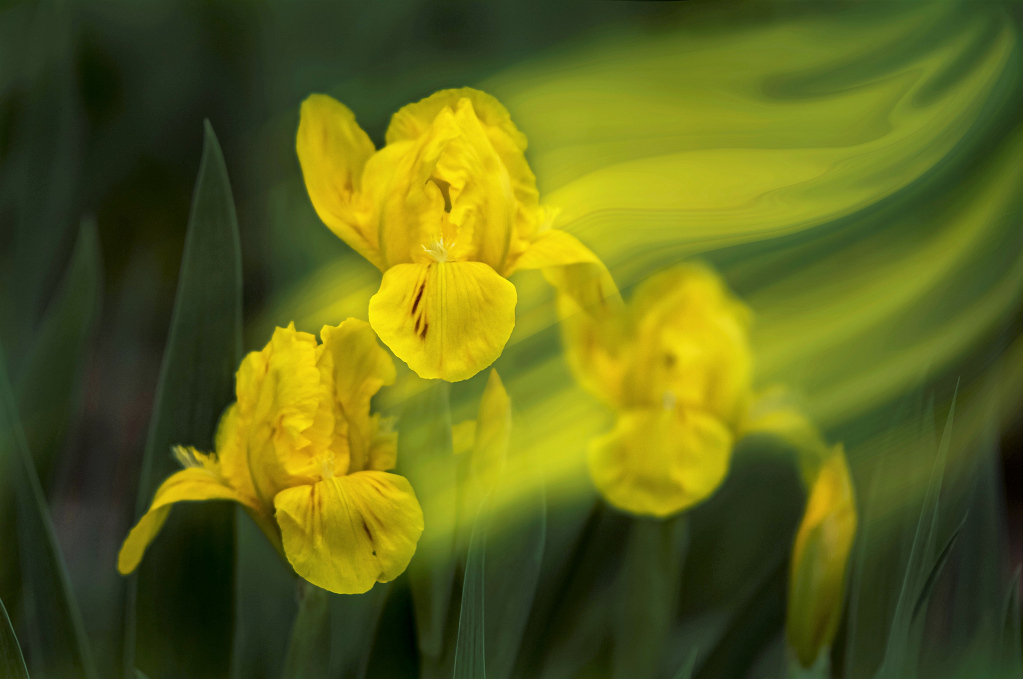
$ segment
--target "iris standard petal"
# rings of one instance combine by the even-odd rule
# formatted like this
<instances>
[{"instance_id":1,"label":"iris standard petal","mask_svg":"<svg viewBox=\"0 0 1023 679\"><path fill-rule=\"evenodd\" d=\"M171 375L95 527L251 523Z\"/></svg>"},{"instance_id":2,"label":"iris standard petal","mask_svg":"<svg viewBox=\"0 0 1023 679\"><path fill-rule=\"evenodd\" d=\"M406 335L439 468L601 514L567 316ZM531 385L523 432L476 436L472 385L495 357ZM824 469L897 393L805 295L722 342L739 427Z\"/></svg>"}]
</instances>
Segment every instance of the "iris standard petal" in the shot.
<instances>
[{"instance_id":1,"label":"iris standard petal","mask_svg":"<svg viewBox=\"0 0 1023 679\"><path fill-rule=\"evenodd\" d=\"M118 569L121 574L128 574L135 570L141 560L146 549L159 532L167 518L173 503L185 501L230 500L244 504L248 503L223 478L203 468L187 468L174 474L161 484L149 509L132 529L123 544L118 555Z\"/></svg>"},{"instance_id":2,"label":"iris standard petal","mask_svg":"<svg viewBox=\"0 0 1023 679\"><path fill-rule=\"evenodd\" d=\"M297 573L315 585L335 593L354 594L368 591L374 583L391 581L404 571L413 555L424 526L422 510L409 482L403 477L385 472L364 471L353 474L326 479L314 485L300 486L284 490L275 499L278 523L281 529L285 554Z\"/></svg>"},{"instance_id":3,"label":"iris standard petal","mask_svg":"<svg viewBox=\"0 0 1023 679\"><path fill-rule=\"evenodd\" d=\"M339 415L347 421L347 436L350 454L349 472L360 471L365 468L377 434L377 420L370 417L370 400L379 390L381 386L393 384L396 373L393 361L386 351L379 345L376 334L366 321L349 318L336 327L324 326L320 334L326 353L332 357L332 380L334 387L334 401L340 409ZM336 426L335 433L342 429Z\"/></svg>"},{"instance_id":4,"label":"iris standard petal","mask_svg":"<svg viewBox=\"0 0 1023 679\"><path fill-rule=\"evenodd\" d=\"M358 215L362 173L367 161L375 150L373 143L357 123L353 113L345 106L327 95L313 94L302 103L296 148L307 190L318 215L331 230L357 252L380 268L383 268L376 230Z\"/></svg>"},{"instance_id":5,"label":"iris standard petal","mask_svg":"<svg viewBox=\"0 0 1023 679\"><path fill-rule=\"evenodd\" d=\"M613 431L591 442L588 461L593 481L609 503L630 513L664 517L688 508L705 499L720 485L728 470L734 438L726 426L709 414L694 410L643 409L626 411L620 414Z\"/></svg>"},{"instance_id":6,"label":"iris standard petal","mask_svg":"<svg viewBox=\"0 0 1023 679\"><path fill-rule=\"evenodd\" d=\"M382 341L419 376L428 379L438 378L453 382L467 379L488 366L500 355L514 327L516 296L515 286L485 264L477 262L434 262L396 265L385 272L380 289L371 299L369 305L369 321Z\"/></svg>"}]
</instances>

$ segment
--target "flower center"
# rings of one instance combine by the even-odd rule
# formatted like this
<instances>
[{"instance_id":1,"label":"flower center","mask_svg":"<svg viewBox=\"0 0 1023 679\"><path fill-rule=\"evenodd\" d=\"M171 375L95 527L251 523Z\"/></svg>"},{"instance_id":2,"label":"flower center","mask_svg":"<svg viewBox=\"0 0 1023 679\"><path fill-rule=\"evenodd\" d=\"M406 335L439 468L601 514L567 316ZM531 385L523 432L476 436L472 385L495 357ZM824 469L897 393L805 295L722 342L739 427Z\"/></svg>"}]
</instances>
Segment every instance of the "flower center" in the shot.
<instances>
[{"instance_id":1,"label":"flower center","mask_svg":"<svg viewBox=\"0 0 1023 679\"><path fill-rule=\"evenodd\" d=\"M439 240L436 240L431 243L430 248L424 245L422 246L425 252L431 256L436 262L441 263L449 261L448 260L449 251L455 243L453 242L446 244L442 236Z\"/></svg>"}]
</instances>

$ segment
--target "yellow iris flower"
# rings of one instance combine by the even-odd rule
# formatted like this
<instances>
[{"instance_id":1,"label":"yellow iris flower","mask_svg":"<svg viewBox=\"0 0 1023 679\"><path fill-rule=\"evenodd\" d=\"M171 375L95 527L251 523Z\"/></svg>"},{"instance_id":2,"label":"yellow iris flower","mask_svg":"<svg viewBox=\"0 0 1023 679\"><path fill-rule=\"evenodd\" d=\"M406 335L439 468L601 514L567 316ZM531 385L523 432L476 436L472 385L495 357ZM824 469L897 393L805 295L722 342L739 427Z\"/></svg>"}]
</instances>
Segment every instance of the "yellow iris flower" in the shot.
<instances>
[{"instance_id":1,"label":"yellow iris flower","mask_svg":"<svg viewBox=\"0 0 1023 679\"><path fill-rule=\"evenodd\" d=\"M395 113L386 134L386 146L377 151L348 108L327 95L313 94L302 103L296 148L309 196L321 220L340 238L384 273L379 290L369 302L369 321L381 340L422 378L456 381L467 379L492 363L501 353L515 325L516 288L508 279L514 271L597 263L597 258L571 235L550 227L555 213L539 204L535 178L525 159L526 138L515 126L505 108L493 97L477 90L466 88L440 91Z\"/></svg>"},{"instance_id":2,"label":"yellow iris flower","mask_svg":"<svg viewBox=\"0 0 1023 679\"><path fill-rule=\"evenodd\" d=\"M749 310L728 292L719 278L706 267L690 264L675 267L649 278L637 288L628 305L606 304L592 313L579 313L565 321L568 358L581 383L617 412L614 429L591 442L588 461L594 483L609 503L634 514L663 517L679 512L705 499L720 485L727 472L734 443L739 434L750 396L752 361L748 336Z\"/></svg>"},{"instance_id":3,"label":"yellow iris flower","mask_svg":"<svg viewBox=\"0 0 1023 679\"><path fill-rule=\"evenodd\" d=\"M386 472L396 464L396 435L382 430L378 415L370 415L370 399L382 386L394 382L395 367L366 322L350 318L336 327L326 326L321 330L322 345L314 335L278 327L264 350L247 354L236 375L236 400L222 416L215 439L215 453L205 454L185 446L174 449L184 468L170 477L158 488L151 507L127 536L118 558L118 568L124 575L134 570L167 517L173 502L229 499L241 503L300 576L323 589L338 593L362 593L403 573L412 557L424 526L422 510L411 486L404 477Z\"/></svg>"},{"instance_id":4,"label":"yellow iris flower","mask_svg":"<svg viewBox=\"0 0 1023 679\"><path fill-rule=\"evenodd\" d=\"M843 605L847 567L857 525L854 490L842 447L837 446L820 468L811 489L805 513L795 539L791 564L786 629L788 642L803 667L813 666L821 652L830 647L840 622Z\"/></svg>"}]
</instances>

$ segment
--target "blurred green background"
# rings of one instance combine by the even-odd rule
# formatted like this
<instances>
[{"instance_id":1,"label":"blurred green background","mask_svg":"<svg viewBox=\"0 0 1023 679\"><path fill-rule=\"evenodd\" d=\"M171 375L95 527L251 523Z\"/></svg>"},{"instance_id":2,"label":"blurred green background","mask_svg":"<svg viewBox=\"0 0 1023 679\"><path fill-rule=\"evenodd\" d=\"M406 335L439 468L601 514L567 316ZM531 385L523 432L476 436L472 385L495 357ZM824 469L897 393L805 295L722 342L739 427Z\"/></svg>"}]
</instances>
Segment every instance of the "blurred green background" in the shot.
<instances>
[{"instance_id":1,"label":"blurred green background","mask_svg":"<svg viewBox=\"0 0 1023 679\"><path fill-rule=\"evenodd\" d=\"M546 157L532 157L543 197L568 183L557 153L596 139L614 144L616 128L576 126L578 137L560 147L550 136L571 126L547 116L542 89L529 79L557 84L561 69L571 78L574 60L625 60L634 47L795 21L854 28L901 21L898 11L874 3L564 2L0 2L0 335L13 381L27 369L46 311L59 294L84 218L95 220L102 263L100 294L71 302L96 306L98 317L80 343L80 368L73 357L51 359L70 375L61 398L40 407L59 412L44 423L64 422L66 427L25 428L36 445L53 451L38 471L101 675L110 677L119 663L124 582L114 568L117 550L132 521L149 421L178 278L189 208L208 118L221 142L241 229L245 350L261 348L273 325L322 317L337 289L331 272L311 286L313 274L342 260L356 286L375 273L317 220L306 196L294 150L299 104L311 92L327 92L347 104L379 147L391 112L444 87L490 83ZM809 233L762 235L752 241L639 253L624 249L613 260L611 238L592 236L595 248L627 291L645 266L658 266L698 253L723 270L740 295L765 300L765 307L801 281L777 273L811 271L812 263L849 252L860 271L870 272L870 257L857 250L860 226L897 218L923 225L892 244L893 258L928 242L926 210L945 211L934 202L1005 171L987 163L1003 152L1010 162L1020 159L1012 144L1021 122L1019 42L1014 43L1003 77L976 124L939 163L889 201L857 206L857 213L836 216ZM705 648L699 676L756 676L760 653L777 637L785 580L771 567L744 606L770 612L730 628L720 615L723 593L750 581L750 564L784 562L789 538L802 510L802 491L792 468L764 462L779 457L753 454L736 464L734 476L693 520L692 543L705 545L685 576L699 592L684 600L692 615L676 630L677 647L663 667L680 665L705 629L726 627L720 646ZM1021 332L1018 284L997 312L998 323L926 376L860 404L855 419L820 407L830 439L867 444L851 462L863 495L876 461L868 443L883 437L896 418L912 419L911 429L937 414L939 436L957 378L983 384ZM1007 401L987 429L992 513L1007 540L996 570L1013 571L1021 562L1023 432L1020 428L1023 385L1009 383ZM764 97L824 96L883 76L884 64L910 62L970 16L971 8L949 11L920 42L876 51L877 62L839 69L788 92L781 83ZM592 496L585 491L551 512L549 540L569 543L583 530L617 564L625 517L589 514ZM971 281L978 291L984 272L1017 280L1022 229L1018 195L1003 213L989 252L1002 252L1006 261L956 271L955 282ZM527 381L534 357L553 354L557 334L542 326L497 365ZM414 672L414 640L396 640L373 651L374 668ZM251 664L236 676L279 676L272 664L286 641L250 643ZM1018 3L982 3L991 27L1000 24L1018 40L1023 14ZM963 295L973 294L966 285L950 291L937 284L916 309L934 309L954 323L956 289ZM292 593L252 609L287 630L293 615ZM947 73L972 73L994 28L957 53L959 61ZM574 654L573 638L542 652L543 643L527 634L525 667L545 653ZM470 417L482 383L453 390L452 409ZM384 610L384 627L403 629L409 598L399 595ZM568 677L608 661L597 653L547 674ZM607 615L591 612L589 590L570 592L574 616ZM932 454L905 455L926 482ZM549 629L574 630L572 623L541 607ZM556 577L541 579L539 601L558 594ZM580 150L594 164L615 150ZM528 409L531 391L509 387ZM959 82L947 74L932 95ZM587 571L594 582L603 582L599 563ZM685 92L664 92L685 109ZM941 604L949 615L957 604L953 593ZM744 75L729 64L721 81ZM637 116L636 129L659 122ZM749 639L747 657L732 652ZM295 298L319 296L297 309Z\"/></svg>"}]
</instances>

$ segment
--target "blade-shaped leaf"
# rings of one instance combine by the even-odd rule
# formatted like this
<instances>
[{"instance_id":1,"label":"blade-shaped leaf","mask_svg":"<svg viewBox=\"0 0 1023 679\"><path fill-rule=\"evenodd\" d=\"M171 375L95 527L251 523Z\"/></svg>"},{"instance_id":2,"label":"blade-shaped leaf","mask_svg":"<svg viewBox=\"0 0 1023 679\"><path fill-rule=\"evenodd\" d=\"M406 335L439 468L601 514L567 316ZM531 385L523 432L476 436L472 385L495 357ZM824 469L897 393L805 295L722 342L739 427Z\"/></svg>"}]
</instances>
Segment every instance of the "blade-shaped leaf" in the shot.
<instances>
[{"instance_id":1,"label":"blade-shaped leaf","mask_svg":"<svg viewBox=\"0 0 1023 679\"><path fill-rule=\"evenodd\" d=\"M382 612L392 588L392 583L378 583L368 592L357 595L335 595L331 597L331 625L332 633L330 671L328 676L340 679L363 679L366 675L370 652L379 624Z\"/></svg>"},{"instance_id":2,"label":"blade-shaped leaf","mask_svg":"<svg viewBox=\"0 0 1023 679\"><path fill-rule=\"evenodd\" d=\"M688 526L685 515L662 520L658 519L637 518L633 520L618 582L616 608L612 624L613 657L612 677L652 677L656 675L678 602L681 573L688 544Z\"/></svg>"},{"instance_id":3,"label":"blade-shaped leaf","mask_svg":"<svg viewBox=\"0 0 1023 679\"><path fill-rule=\"evenodd\" d=\"M1023 676L1023 639L1021 639L1021 571L1018 565L1011 580L1004 607L1003 624L998 652L999 677L1006 679L1018 679Z\"/></svg>"},{"instance_id":4,"label":"blade-shaped leaf","mask_svg":"<svg viewBox=\"0 0 1023 679\"><path fill-rule=\"evenodd\" d=\"M283 675L283 679L320 679L327 676L330 659L331 624L330 595L327 591L300 580L299 587L300 596L298 612L292 628L292 632Z\"/></svg>"},{"instance_id":5,"label":"blade-shaped leaf","mask_svg":"<svg viewBox=\"0 0 1023 679\"><path fill-rule=\"evenodd\" d=\"M39 477L45 491L49 485L54 456L79 398L87 348L98 319L102 292L102 270L98 237L94 220L82 221L76 246L58 296L50 306L16 386L20 414L27 441L34 458Z\"/></svg>"},{"instance_id":6,"label":"blade-shaped leaf","mask_svg":"<svg viewBox=\"0 0 1023 679\"><path fill-rule=\"evenodd\" d=\"M698 649L694 648L690 652L686 660L679 668L678 672L674 675L673 679L692 679L693 674L698 656Z\"/></svg>"},{"instance_id":7,"label":"blade-shaped leaf","mask_svg":"<svg viewBox=\"0 0 1023 679\"><path fill-rule=\"evenodd\" d=\"M502 482L495 488L494 501L488 514L486 537L485 580L485 640L487 672L491 679L506 679L511 675L534 600L541 570L547 533L546 493L542 484L534 480L524 492ZM499 502L508 494L516 495L506 503Z\"/></svg>"},{"instance_id":8,"label":"blade-shaped leaf","mask_svg":"<svg viewBox=\"0 0 1023 679\"><path fill-rule=\"evenodd\" d=\"M0 601L0 675L5 679L28 679L28 673L19 644L2 601Z\"/></svg>"},{"instance_id":9,"label":"blade-shaped leaf","mask_svg":"<svg viewBox=\"0 0 1023 679\"><path fill-rule=\"evenodd\" d=\"M217 419L232 399L234 373L241 357L241 257L236 215L224 159L211 126L207 121L202 159L195 187L173 313L142 465L136 516L143 514L159 483L177 468L170 455L170 446L181 443L211 451ZM125 677L133 677L136 665L153 679L177 677L224 677L229 671L233 632L234 508L225 503L184 503L175 508L142 563L126 600Z\"/></svg>"},{"instance_id":10,"label":"blade-shaped leaf","mask_svg":"<svg viewBox=\"0 0 1023 679\"><path fill-rule=\"evenodd\" d=\"M456 487L456 464L452 450L449 396L449 383L436 381L408 400L403 409L399 425L398 458L400 472L408 478L414 489L423 509L425 528L415 556L409 565L408 574L414 607L418 642L424 666L439 662L444 650L444 639L456 563L454 552L455 536L454 528L457 511L456 496L450 491Z\"/></svg>"},{"instance_id":11,"label":"blade-shaped leaf","mask_svg":"<svg viewBox=\"0 0 1023 679\"><path fill-rule=\"evenodd\" d=\"M282 675L289 642L288 631L296 614L296 583L294 573L261 530L239 505L236 509L237 552L235 586L235 632L231 678L236 679L277 679ZM332 679L339 676L331 673Z\"/></svg>"},{"instance_id":12,"label":"blade-shaped leaf","mask_svg":"<svg viewBox=\"0 0 1023 679\"><path fill-rule=\"evenodd\" d=\"M47 492L54 456L62 442L67 425L79 403L87 347L97 321L102 286L99 246L95 225L90 219L82 223L77 244L58 294L34 339L28 359L24 363L15 390L21 422L45 496ZM7 595L15 615L20 611L19 560L15 536L14 495L0 478L0 543L8 546L0 555L0 593Z\"/></svg>"},{"instance_id":13,"label":"blade-shaped leaf","mask_svg":"<svg viewBox=\"0 0 1023 679\"><path fill-rule=\"evenodd\" d=\"M90 678L96 676L80 613L71 593L70 584L42 490L20 424L3 354L0 349L0 450L4 453L1 472L14 481L18 538L25 613L26 641L31 649L29 659L34 671L38 668L43 676Z\"/></svg>"},{"instance_id":14,"label":"blade-shaped leaf","mask_svg":"<svg viewBox=\"0 0 1023 679\"><path fill-rule=\"evenodd\" d=\"M923 584L912 613L912 619L917 619L929 599L935 584L943 569L953 549L966 522L966 516L964 516L958 527L954 531L935 560Z\"/></svg>"},{"instance_id":15,"label":"blade-shaped leaf","mask_svg":"<svg viewBox=\"0 0 1023 679\"><path fill-rule=\"evenodd\" d=\"M485 502L474 523L465 570L454 660L453 679L486 679L485 647L485 590L486 532L487 509Z\"/></svg>"},{"instance_id":16,"label":"blade-shaped leaf","mask_svg":"<svg viewBox=\"0 0 1023 679\"><path fill-rule=\"evenodd\" d=\"M916 671L916 660L911 641L911 630L914 610L930 569L925 565L935 539L934 533L938 518L938 508L954 417L956 397L954 394L923 502L892 623L883 662L878 673L879 677L893 677L914 676Z\"/></svg>"}]
</instances>

